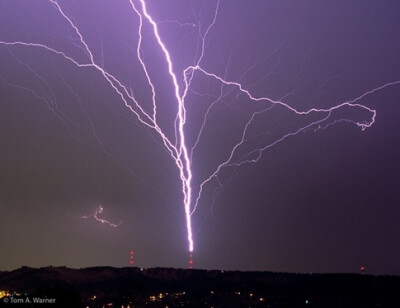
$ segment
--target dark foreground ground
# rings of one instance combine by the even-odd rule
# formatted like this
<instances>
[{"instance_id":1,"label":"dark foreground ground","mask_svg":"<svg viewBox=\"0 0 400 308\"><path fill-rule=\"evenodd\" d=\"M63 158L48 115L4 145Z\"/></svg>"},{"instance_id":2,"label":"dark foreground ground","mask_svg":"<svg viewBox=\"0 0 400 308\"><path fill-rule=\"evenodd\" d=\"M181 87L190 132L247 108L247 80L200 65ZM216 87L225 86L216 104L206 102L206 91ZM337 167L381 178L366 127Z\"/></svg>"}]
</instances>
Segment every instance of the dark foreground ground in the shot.
<instances>
[{"instance_id":1,"label":"dark foreground ground","mask_svg":"<svg viewBox=\"0 0 400 308\"><path fill-rule=\"evenodd\" d=\"M400 307L400 276L379 276L348 274L300 274L261 272L216 271L161 268L146 269L128 268L97 267L81 269L71 269L63 267L32 268L25 267L9 272L0 272L0 306L12 308L33 307L46 307L50 308L61 307L77 308L82 307L250 307Z\"/></svg>"}]
</instances>

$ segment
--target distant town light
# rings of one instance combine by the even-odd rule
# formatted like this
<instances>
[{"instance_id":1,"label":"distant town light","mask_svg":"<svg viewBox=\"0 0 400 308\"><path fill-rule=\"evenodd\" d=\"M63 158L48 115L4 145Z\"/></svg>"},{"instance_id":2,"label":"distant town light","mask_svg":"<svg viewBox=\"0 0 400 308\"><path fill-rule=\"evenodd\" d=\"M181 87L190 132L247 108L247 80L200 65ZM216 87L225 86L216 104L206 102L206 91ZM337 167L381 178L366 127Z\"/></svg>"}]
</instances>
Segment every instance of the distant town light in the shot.
<instances>
[{"instance_id":1,"label":"distant town light","mask_svg":"<svg viewBox=\"0 0 400 308\"><path fill-rule=\"evenodd\" d=\"M12 294L8 291L4 290L0 290L0 298L12 296ZM21 295L15 292L14 293L14 294L15 295L19 296Z\"/></svg>"}]
</instances>

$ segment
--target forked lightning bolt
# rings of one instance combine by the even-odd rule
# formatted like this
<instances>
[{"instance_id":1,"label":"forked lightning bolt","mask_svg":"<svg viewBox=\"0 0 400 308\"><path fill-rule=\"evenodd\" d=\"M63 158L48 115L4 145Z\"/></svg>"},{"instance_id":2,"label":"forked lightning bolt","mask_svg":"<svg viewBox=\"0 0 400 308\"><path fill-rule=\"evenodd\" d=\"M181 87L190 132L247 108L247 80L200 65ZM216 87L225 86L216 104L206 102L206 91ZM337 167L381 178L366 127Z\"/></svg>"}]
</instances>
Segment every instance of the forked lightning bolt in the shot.
<instances>
[{"instance_id":1,"label":"forked lightning bolt","mask_svg":"<svg viewBox=\"0 0 400 308\"><path fill-rule=\"evenodd\" d=\"M101 223L115 228L120 226L122 223L122 221L117 224L112 223L104 219L99 217L99 215L103 214L104 208L100 205L95 211L94 213L90 215L86 215L80 216L77 218L84 219L90 219L92 218L97 221Z\"/></svg>"},{"instance_id":2,"label":"forked lightning bolt","mask_svg":"<svg viewBox=\"0 0 400 308\"><path fill-rule=\"evenodd\" d=\"M218 179L218 174L225 168L258 162L262 155L263 151L283 141L304 131L324 129L334 124L345 121L353 124L364 130L374 124L376 117L376 111L362 104L362 100L367 96L391 86L400 85L400 81L390 82L370 90L351 100L341 102L329 108L313 108L306 110L300 110L284 102L283 99L275 100L266 96L261 97L253 95L241 82L229 80L224 76L220 76L202 66L203 59L207 52L206 45L208 36L213 30L214 25L218 22L218 15L221 4L220 0L215 1L212 21L205 28L191 23L181 23L177 21L171 21L180 25L190 25L197 30L200 43L197 54L193 60L193 64L187 67L181 72L177 72L169 50L159 30L164 22L157 23L148 10L145 0L127 0L134 16L139 22L137 30L138 39L135 51L135 55L139 62L147 83L151 90L152 112L146 112L142 104L136 99L134 94L118 77L106 70L104 66L95 57L90 45L73 19L67 14L56 0L45 0L51 5L74 34L86 56L86 61L82 62L74 58L65 51L56 49L49 45L38 42L20 41L0 41L0 44L9 48L37 48L60 57L70 64L82 69L91 69L97 71L119 97L129 112L133 114L143 125L152 130L158 135L166 151L173 160L179 172L182 192L187 234L188 248L191 253L194 249L194 243L192 225L192 217L198 206L206 185L213 179ZM243 94L252 103L258 102L266 105L262 109L254 112L245 124L242 132L236 143L223 161L206 177L194 188L193 181L192 158L202 136L203 129L207 124L207 117L211 108L220 101L223 95L222 86ZM143 29L144 25L151 28L151 34L154 38L161 53L173 90L177 111L174 123L175 135L173 141L158 124L158 99L157 90L148 66L151 60L145 60L142 55L143 36L147 34ZM262 145L249 151L240 158L233 158L238 151L246 141L249 129L256 119L274 107L279 107L299 116L315 115L318 119L311 122L286 134L267 144ZM207 110L200 129L193 145L189 145L187 140L186 111L189 90L196 73L221 85L220 96L216 98ZM369 113L369 118L363 121L355 121L347 118L335 119L331 116L335 111L343 108L350 108ZM114 227L118 226L98 217L103 211L101 205L93 215L84 216L80 218L91 218Z\"/></svg>"}]
</instances>

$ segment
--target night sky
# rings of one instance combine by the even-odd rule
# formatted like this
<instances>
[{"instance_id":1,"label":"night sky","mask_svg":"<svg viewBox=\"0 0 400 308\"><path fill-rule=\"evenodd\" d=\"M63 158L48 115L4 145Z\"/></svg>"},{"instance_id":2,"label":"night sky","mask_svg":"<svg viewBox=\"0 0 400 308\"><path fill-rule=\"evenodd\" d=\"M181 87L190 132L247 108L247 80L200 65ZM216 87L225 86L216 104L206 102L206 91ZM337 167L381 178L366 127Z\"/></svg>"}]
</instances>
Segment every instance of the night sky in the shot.
<instances>
[{"instance_id":1,"label":"night sky","mask_svg":"<svg viewBox=\"0 0 400 308\"><path fill-rule=\"evenodd\" d=\"M200 183L210 176L228 157L249 122L244 141L232 156L230 167L225 167L205 185L197 208L192 216L195 268L237 270L262 270L296 272L358 272L362 265L372 274L400 274L400 1L376 0L357 1L231 0L214 1L146 0L148 12L158 25L160 36L169 52L181 91L184 86L183 69L196 63L201 56L204 38L204 54L199 65L207 72L231 82L238 82L255 97L264 97L283 102L298 111L333 108L379 87L385 87L358 100L359 107L344 106L331 112L300 115L281 105L263 101L253 101L235 86L225 84L199 71L195 72L185 100L186 115L185 138L189 149L198 141L192 155L193 193L198 194ZM44 49L44 45L60 52L81 64L90 63L90 58L76 32L51 1L0 0L0 270L11 270L24 265L38 267L50 265L76 267L107 265L120 267L129 265L129 251L135 251L135 265L142 267L188 267L188 243L181 182L178 169L157 132L141 123L99 71L92 67L78 67L61 54ZM152 93L137 55L139 19L128 0L58 0L60 8L79 30L93 55L96 64L119 80L137 100L146 113L152 115ZM143 16L141 55L156 90L157 123L169 140L176 141L174 128L178 107L164 55L154 36L153 28ZM364 130L354 123L371 123L372 117L368 109L376 111L375 123ZM104 211L96 216L119 226L115 227L95 220L93 215L101 205ZM42 46L9 45L14 42L36 43ZM142 15L140 0L133 3ZM265 148L260 159L255 150ZM258 158L257 163L237 164Z\"/></svg>"}]
</instances>

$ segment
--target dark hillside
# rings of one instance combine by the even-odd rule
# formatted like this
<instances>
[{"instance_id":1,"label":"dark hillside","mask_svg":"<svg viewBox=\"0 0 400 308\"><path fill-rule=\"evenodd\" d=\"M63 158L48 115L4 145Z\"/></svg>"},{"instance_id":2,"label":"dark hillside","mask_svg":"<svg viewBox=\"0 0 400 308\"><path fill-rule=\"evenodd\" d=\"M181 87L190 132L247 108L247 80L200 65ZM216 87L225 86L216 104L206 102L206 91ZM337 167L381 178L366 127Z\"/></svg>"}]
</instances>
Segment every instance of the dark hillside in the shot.
<instances>
[{"instance_id":1,"label":"dark hillside","mask_svg":"<svg viewBox=\"0 0 400 308\"><path fill-rule=\"evenodd\" d=\"M166 268L154 268L150 269L98 267L79 269L72 269L64 267L48 267L39 269L25 267L9 272L0 272L0 290L7 291L0 301L1 305L16 307L13 303L18 303L18 307L36 307L41 305L32 302L45 299L54 301L46 303L47 307L123 307L203 307L400 307L400 300L397 293L400 288L400 276L379 276L348 274L294 274L290 273L189 270Z\"/></svg>"}]
</instances>

